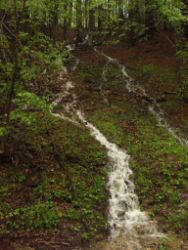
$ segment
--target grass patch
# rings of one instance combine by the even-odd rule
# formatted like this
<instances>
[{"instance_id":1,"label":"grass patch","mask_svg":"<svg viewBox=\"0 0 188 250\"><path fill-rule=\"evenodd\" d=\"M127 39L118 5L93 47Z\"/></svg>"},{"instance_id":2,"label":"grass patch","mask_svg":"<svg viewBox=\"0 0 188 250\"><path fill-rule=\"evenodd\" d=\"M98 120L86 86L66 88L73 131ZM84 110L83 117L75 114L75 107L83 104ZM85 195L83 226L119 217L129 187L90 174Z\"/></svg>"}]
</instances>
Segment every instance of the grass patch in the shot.
<instances>
[{"instance_id":1,"label":"grass patch","mask_svg":"<svg viewBox=\"0 0 188 250\"><path fill-rule=\"evenodd\" d=\"M32 138L30 130L26 128L22 131L17 130L16 137L22 137L22 148L24 157L18 158L16 166L12 164L1 166L1 180L3 184L0 189L0 208L1 236L10 235L15 233L32 232L36 230L48 231L52 232L52 229L60 230L62 234L80 238L87 240L100 233L103 234L107 229L106 214L107 198L107 194L105 190L106 178L106 151L92 138L87 130L75 126L67 122L59 121L55 119L48 128L48 134L41 124L40 129L36 129L38 125L32 130ZM14 157L20 157L15 154ZM15 142L10 142L14 145Z\"/></svg>"},{"instance_id":2,"label":"grass patch","mask_svg":"<svg viewBox=\"0 0 188 250\"><path fill-rule=\"evenodd\" d=\"M183 234L187 234L187 210L184 198L188 190L187 179L188 148L180 144L163 126L159 126L155 118L149 112L147 108L135 102L134 96L132 98L124 93L118 98L113 90L113 80L112 78L107 88L112 91L111 99L111 104L108 106L102 103L98 105L95 111L88 113L88 115L97 128L101 130L107 137L111 141L126 149L131 156L131 166L135 174L134 177L137 192L143 209L150 211L153 216L157 217L162 227L166 230L170 229ZM116 88L120 89L122 82L116 79ZM153 66L148 68L150 73L157 69ZM116 78L115 74L113 77Z\"/></svg>"}]
</instances>

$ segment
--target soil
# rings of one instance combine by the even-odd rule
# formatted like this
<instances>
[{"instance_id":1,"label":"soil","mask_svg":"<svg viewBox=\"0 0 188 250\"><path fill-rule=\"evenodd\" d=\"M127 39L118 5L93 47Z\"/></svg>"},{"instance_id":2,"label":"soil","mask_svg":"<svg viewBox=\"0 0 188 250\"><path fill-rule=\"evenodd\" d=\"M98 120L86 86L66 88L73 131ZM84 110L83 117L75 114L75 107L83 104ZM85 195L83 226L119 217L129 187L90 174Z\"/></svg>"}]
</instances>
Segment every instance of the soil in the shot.
<instances>
[{"instance_id":1,"label":"soil","mask_svg":"<svg viewBox=\"0 0 188 250\"><path fill-rule=\"evenodd\" d=\"M163 38L159 38L152 41L144 42L132 47L126 45L126 41L122 41L117 45L108 45L99 48L112 57L117 59L120 63L126 65L129 70L134 69L134 67L140 64L153 64L159 67L165 67L172 71L176 70L176 65L175 52L169 43ZM39 231L31 233L28 236L25 231L21 234L9 239L1 239L0 250L59 250L57 249L66 250L77 250L86 249L89 247L84 245L84 242L81 242L79 236L71 235L61 234L61 227L59 230L50 234L45 234ZM176 100L174 109L164 107L167 116L169 120L173 125L173 126L181 128L183 132L188 134L188 131L184 130L181 126L184 122L188 120L188 103L180 102ZM102 66L106 63L105 59L99 56L93 51L84 49L84 47L77 50L75 53L79 58L91 67L96 66ZM121 239L119 243L116 242L109 246L109 242L105 241L96 246L91 248L93 250L111 250L121 249ZM170 93L175 90L165 87L162 90L160 85L160 92L158 86L154 84L155 92L155 96L161 96L161 93L170 92ZM154 242L145 246L144 250L149 250L158 249ZM28 190L26 188L19 191L20 202L22 197L27 195ZM134 124L131 123L124 127L126 131L128 130L135 131ZM93 105L85 107L86 111L95 109L96 102L94 101ZM79 96L83 89L82 84L78 82L78 87L77 89ZM180 243L178 246L174 246L173 250L185 249ZM149 92L153 94L153 86L147 87ZM104 231L102 237L100 239L105 237ZM98 92L93 94L98 96ZM62 227L67 227L63 223ZM26 173L29 175L32 173Z\"/></svg>"}]
</instances>

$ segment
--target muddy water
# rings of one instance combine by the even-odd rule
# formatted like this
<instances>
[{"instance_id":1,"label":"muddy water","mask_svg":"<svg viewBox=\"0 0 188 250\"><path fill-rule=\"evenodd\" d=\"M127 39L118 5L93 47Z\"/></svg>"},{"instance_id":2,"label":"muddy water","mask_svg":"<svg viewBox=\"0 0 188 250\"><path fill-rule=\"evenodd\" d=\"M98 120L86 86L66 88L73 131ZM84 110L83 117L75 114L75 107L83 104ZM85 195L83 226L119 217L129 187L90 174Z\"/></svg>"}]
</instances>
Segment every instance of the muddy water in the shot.
<instances>
[{"instance_id":1,"label":"muddy water","mask_svg":"<svg viewBox=\"0 0 188 250\"><path fill-rule=\"evenodd\" d=\"M108 187L110 195L109 202L109 206L108 221L111 233L110 239L96 246L96 250L104 249L108 250L113 249L113 250L118 249L137 250L142 249L142 240L144 239L161 237L157 230L154 222L150 220L147 214L140 210L138 198L135 192L135 187L132 178L132 171L130 168L129 163L130 157L125 150L120 149L116 144L110 142L94 125L87 121L82 111L77 108L77 97L74 92L74 83L67 80L62 89L62 93L59 94L52 104L52 108L62 103L63 108L63 112L59 113L51 112L54 116L73 122L77 125L81 125L86 127L94 138L103 146L106 148L109 161L109 171L107 187ZM66 101L68 96L69 101Z\"/></svg>"}]
</instances>

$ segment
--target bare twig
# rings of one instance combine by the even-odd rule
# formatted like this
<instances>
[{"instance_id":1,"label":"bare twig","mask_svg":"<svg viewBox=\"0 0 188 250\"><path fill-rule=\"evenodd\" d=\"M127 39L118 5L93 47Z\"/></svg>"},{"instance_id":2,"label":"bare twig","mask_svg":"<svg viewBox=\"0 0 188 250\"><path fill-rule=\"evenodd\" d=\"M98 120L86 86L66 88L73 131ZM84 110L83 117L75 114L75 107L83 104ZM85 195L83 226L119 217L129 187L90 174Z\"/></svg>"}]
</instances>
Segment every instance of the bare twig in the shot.
<instances>
[{"instance_id":1,"label":"bare twig","mask_svg":"<svg viewBox=\"0 0 188 250\"><path fill-rule=\"evenodd\" d=\"M8 31L10 35L16 39L17 39L16 35L12 32L8 26L3 22L3 24L2 24L7 31ZM16 41L18 42L20 46L24 46L23 45L20 40Z\"/></svg>"}]
</instances>

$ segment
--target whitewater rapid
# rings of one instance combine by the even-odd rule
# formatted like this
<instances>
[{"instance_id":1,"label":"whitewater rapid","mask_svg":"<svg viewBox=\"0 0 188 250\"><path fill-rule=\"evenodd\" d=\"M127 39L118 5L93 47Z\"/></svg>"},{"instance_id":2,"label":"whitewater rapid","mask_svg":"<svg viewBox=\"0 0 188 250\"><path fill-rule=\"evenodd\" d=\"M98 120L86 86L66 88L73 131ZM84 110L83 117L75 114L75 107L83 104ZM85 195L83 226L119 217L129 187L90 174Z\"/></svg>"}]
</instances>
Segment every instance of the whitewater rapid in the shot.
<instances>
[{"instance_id":1,"label":"whitewater rapid","mask_svg":"<svg viewBox=\"0 0 188 250\"><path fill-rule=\"evenodd\" d=\"M75 86L72 81L67 81L63 86L61 92L52 103L52 114L56 117L69 121L78 125L83 125L89 130L91 134L102 146L106 148L109 161L109 170L107 187L109 191L109 204L108 221L111 233L111 238L112 240L118 237L122 234L125 241L122 247L127 247L124 249L135 250L142 249L141 246L140 239L161 237L154 222L150 220L148 214L140 210L138 197L135 192L135 187L133 181L133 173L129 165L130 157L126 151L120 148L115 144L110 142L94 125L87 121L83 112L78 109L77 97L73 91ZM62 105L63 112L57 114L53 109L59 105ZM67 103L67 96L69 100Z\"/></svg>"},{"instance_id":2,"label":"whitewater rapid","mask_svg":"<svg viewBox=\"0 0 188 250\"><path fill-rule=\"evenodd\" d=\"M109 142L107 138L92 124L85 119L84 115L81 111L77 111L78 117L89 130L91 134L100 144L106 148L109 160L110 170L108 177L108 181L107 186L110 194L109 203L109 212L108 221L110 226L111 234L112 238L118 237L122 233L130 239L131 235L131 244L132 248L134 243L138 250L139 244L138 239L141 237L160 237L161 235L157 230L154 222L149 219L148 215L140 210L138 197L135 192L135 186L132 177L133 173L130 168L129 163L130 157L126 151L119 148L116 144Z\"/></svg>"}]
</instances>

